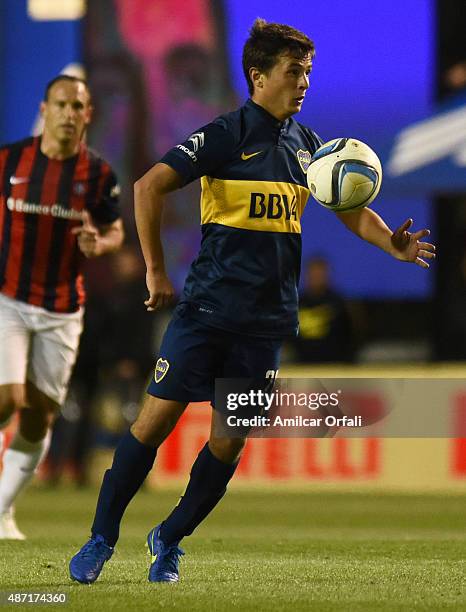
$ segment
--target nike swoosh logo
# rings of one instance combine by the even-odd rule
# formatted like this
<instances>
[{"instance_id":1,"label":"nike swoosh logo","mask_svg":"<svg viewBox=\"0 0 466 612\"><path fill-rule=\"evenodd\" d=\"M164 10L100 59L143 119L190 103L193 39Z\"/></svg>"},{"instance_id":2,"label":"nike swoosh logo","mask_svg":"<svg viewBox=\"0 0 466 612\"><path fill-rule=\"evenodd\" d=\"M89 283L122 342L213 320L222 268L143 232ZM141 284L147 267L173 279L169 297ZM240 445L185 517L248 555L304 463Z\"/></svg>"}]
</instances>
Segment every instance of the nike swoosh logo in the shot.
<instances>
[{"instance_id":1,"label":"nike swoosh logo","mask_svg":"<svg viewBox=\"0 0 466 612\"><path fill-rule=\"evenodd\" d=\"M263 151L259 151L250 154L246 154L244 151L241 155L241 159L243 160L247 160L261 153Z\"/></svg>"},{"instance_id":2,"label":"nike swoosh logo","mask_svg":"<svg viewBox=\"0 0 466 612\"><path fill-rule=\"evenodd\" d=\"M29 181L29 178L27 177L22 177L10 176L10 184L13 185L21 184L25 183Z\"/></svg>"}]
</instances>

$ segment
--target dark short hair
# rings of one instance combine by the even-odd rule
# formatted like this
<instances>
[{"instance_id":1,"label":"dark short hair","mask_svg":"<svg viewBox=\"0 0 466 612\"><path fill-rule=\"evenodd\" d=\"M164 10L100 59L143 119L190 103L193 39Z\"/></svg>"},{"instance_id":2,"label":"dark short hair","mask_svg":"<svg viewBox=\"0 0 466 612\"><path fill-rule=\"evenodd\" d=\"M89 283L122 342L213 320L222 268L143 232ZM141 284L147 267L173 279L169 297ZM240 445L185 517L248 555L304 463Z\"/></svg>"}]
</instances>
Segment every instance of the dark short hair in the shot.
<instances>
[{"instance_id":1,"label":"dark short hair","mask_svg":"<svg viewBox=\"0 0 466 612\"><path fill-rule=\"evenodd\" d=\"M48 101L49 96L51 88L57 83L61 81L65 81L75 83L80 83L84 84L89 95L91 97L89 86L86 80L81 78L65 74L60 74L47 83L44 94L44 101Z\"/></svg>"},{"instance_id":2,"label":"dark short hair","mask_svg":"<svg viewBox=\"0 0 466 612\"><path fill-rule=\"evenodd\" d=\"M288 25L267 22L263 19L257 17L251 29L249 37L244 45L242 62L244 74L248 84L249 93L253 95L254 87L249 72L250 68L255 67L262 72L266 73L271 70L277 61L278 56L284 53L288 53L300 60L309 54L313 58L315 54L315 46L313 41L306 35L300 31Z\"/></svg>"}]
</instances>

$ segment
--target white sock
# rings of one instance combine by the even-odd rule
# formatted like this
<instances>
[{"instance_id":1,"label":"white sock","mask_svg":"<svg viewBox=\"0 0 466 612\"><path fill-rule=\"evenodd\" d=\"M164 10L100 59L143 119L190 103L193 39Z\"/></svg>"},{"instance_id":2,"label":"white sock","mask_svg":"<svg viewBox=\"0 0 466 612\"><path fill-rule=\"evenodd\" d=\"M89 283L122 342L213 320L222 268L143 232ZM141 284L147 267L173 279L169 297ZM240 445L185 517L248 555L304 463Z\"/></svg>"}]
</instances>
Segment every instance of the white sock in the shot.
<instances>
[{"instance_id":1,"label":"white sock","mask_svg":"<svg viewBox=\"0 0 466 612\"><path fill-rule=\"evenodd\" d=\"M0 479L0 514L9 511L14 501L20 492L29 482L32 478L36 469L46 454L49 448L51 435L49 430L44 439L37 442L30 442L23 438L18 430L10 445L3 455L3 470Z\"/></svg>"}]
</instances>

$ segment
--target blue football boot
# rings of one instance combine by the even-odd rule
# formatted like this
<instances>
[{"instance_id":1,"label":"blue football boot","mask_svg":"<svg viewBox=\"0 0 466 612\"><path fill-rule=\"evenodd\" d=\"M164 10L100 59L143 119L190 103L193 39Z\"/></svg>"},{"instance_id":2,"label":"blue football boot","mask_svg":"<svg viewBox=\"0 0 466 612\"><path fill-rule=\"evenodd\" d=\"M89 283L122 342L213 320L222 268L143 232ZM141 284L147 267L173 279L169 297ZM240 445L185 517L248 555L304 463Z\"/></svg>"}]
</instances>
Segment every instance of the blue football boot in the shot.
<instances>
[{"instance_id":1,"label":"blue football boot","mask_svg":"<svg viewBox=\"0 0 466 612\"><path fill-rule=\"evenodd\" d=\"M104 539L101 535L97 535L89 540L71 560L69 565L70 577L74 580L84 584L91 584L98 578L105 562L109 560L113 554L114 549L106 544Z\"/></svg>"},{"instance_id":2,"label":"blue football boot","mask_svg":"<svg viewBox=\"0 0 466 612\"><path fill-rule=\"evenodd\" d=\"M149 532L147 539L147 543L151 557L151 565L149 571L148 580L151 582L178 582L179 578L179 561L181 556L185 554L184 551L175 544L166 546L159 537L159 533L161 525L158 525Z\"/></svg>"}]
</instances>

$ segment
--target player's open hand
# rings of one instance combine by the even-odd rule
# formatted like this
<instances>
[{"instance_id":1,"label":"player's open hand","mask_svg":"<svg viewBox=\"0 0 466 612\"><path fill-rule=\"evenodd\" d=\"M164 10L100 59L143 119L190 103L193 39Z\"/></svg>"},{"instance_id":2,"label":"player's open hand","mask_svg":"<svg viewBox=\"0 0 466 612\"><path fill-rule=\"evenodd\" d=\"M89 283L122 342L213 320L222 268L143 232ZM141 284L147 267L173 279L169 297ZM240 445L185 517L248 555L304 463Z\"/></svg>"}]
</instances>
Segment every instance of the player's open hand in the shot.
<instances>
[{"instance_id":1,"label":"player's open hand","mask_svg":"<svg viewBox=\"0 0 466 612\"><path fill-rule=\"evenodd\" d=\"M94 224L88 211L83 211L82 216L82 226L76 227L71 230L73 234L77 235L78 246L84 255L88 258L97 257L102 253L100 236L98 228Z\"/></svg>"},{"instance_id":2,"label":"player's open hand","mask_svg":"<svg viewBox=\"0 0 466 612\"><path fill-rule=\"evenodd\" d=\"M174 289L168 277L165 273L151 273L147 272L146 277L146 283L149 294L149 298L144 302L148 311L154 311L170 304L174 297Z\"/></svg>"},{"instance_id":3,"label":"player's open hand","mask_svg":"<svg viewBox=\"0 0 466 612\"><path fill-rule=\"evenodd\" d=\"M407 219L399 228L394 231L391 239L393 256L402 261L412 262L424 268L429 268L429 263L424 260L435 258L435 246L431 243L420 241L425 237L429 236L430 232L427 228L412 233L408 231L413 223L413 219Z\"/></svg>"}]
</instances>

